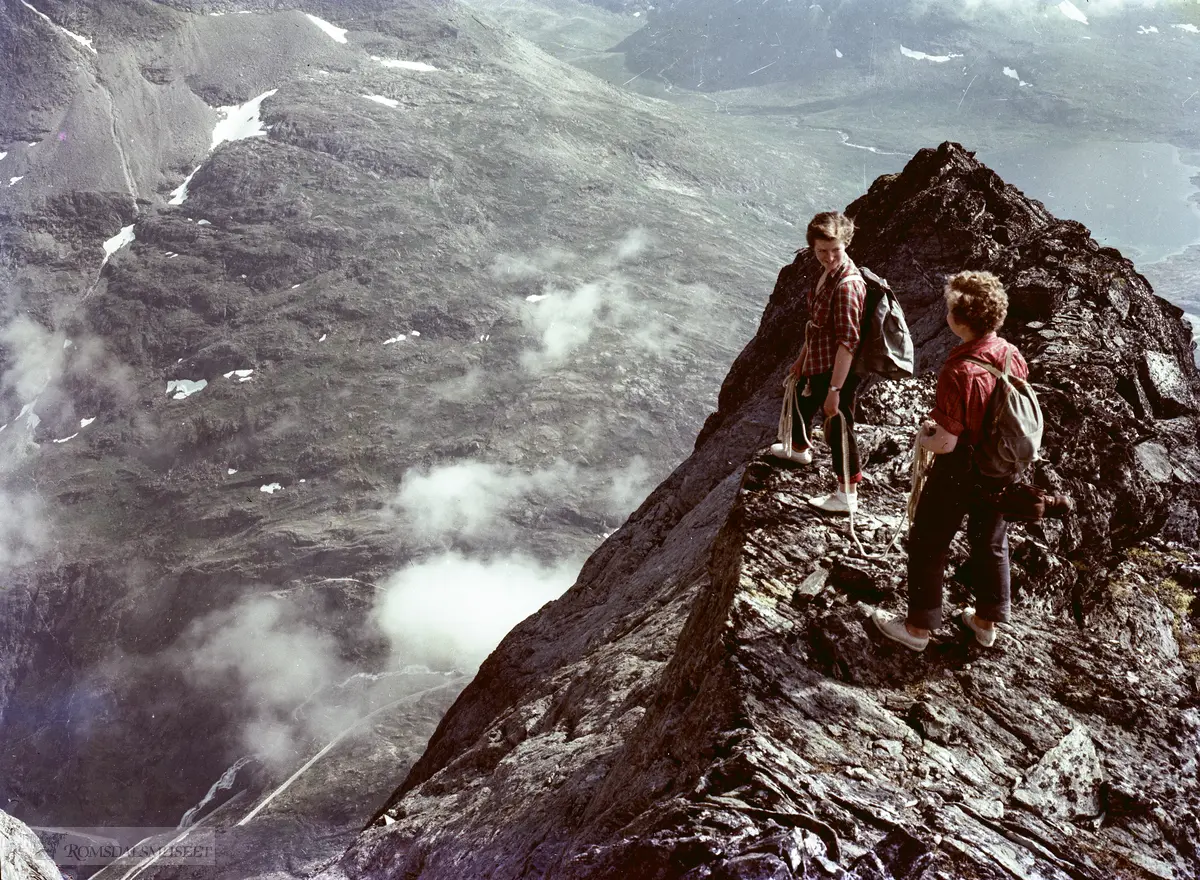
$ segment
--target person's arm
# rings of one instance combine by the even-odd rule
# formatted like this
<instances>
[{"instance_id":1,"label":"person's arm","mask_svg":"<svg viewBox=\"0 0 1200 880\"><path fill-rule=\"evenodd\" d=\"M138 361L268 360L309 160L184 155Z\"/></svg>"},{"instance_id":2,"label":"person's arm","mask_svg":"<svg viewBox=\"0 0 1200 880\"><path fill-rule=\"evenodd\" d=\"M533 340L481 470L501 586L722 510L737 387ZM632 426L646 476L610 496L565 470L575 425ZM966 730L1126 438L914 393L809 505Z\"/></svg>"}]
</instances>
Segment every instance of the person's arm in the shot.
<instances>
[{"instance_id":1,"label":"person's arm","mask_svg":"<svg viewBox=\"0 0 1200 880\"><path fill-rule=\"evenodd\" d=\"M928 421L924 423L919 442L922 447L936 454L944 454L952 452L957 446L958 436L950 432L944 427L933 421Z\"/></svg>"},{"instance_id":2,"label":"person's arm","mask_svg":"<svg viewBox=\"0 0 1200 880\"><path fill-rule=\"evenodd\" d=\"M851 277L838 286L834 293L834 329L838 343L829 392L824 403L823 410L827 418L837 414L840 403L840 390L848 377L859 341L860 323L865 302L866 288L861 278Z\"/></svg>"},{"instance_id":3,"label":"person's arm","mask_svg":"<svg viewBox=\"0 0 1200 880\"><path fill-rule=\"evenodd\" d=\"M929 418L923 423L918 442L920 446L936 454L947 454L956 448L959 436L966 428L966 404L963 392L963 378L956 367L944 367L938 377L935 407Z\"/></svg>"},{"instance_id":4,"label":"person's arm","mask_svg":"<svg viewBox=\"0 0 1200 880\"><path fill-rule=\"evenodd\" d=\"M836 353L830 388L823 406L823 410L827 418L837 414L840 404L840 389L844 384L849 374L854 354L842 344L839 344Z\"/></svg>"}]
</instances>

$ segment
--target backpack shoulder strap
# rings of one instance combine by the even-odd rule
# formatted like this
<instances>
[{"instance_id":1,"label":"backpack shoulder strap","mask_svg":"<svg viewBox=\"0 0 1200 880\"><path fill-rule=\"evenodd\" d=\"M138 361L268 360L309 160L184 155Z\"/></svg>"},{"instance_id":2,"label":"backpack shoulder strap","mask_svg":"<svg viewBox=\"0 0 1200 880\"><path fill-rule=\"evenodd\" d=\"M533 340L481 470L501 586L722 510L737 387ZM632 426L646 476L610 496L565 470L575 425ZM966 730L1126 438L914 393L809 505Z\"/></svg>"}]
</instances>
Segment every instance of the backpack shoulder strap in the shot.
<instances>
[{"instance_id":1,"label":"backpack shoulder strap","mask_svg":"<svg viewBox=\"0 0 1200 880\"><path fill-rule=\"evenodd\" d=\"M994 366L976 358L967 357L962 360L974 364L984 369L998 379L1007 377L1009 372L1009 363L1006 361L1005 369L1002 371ZM1011 361L1011 352L1009 357Z\"/></svg>"}]
</instances>

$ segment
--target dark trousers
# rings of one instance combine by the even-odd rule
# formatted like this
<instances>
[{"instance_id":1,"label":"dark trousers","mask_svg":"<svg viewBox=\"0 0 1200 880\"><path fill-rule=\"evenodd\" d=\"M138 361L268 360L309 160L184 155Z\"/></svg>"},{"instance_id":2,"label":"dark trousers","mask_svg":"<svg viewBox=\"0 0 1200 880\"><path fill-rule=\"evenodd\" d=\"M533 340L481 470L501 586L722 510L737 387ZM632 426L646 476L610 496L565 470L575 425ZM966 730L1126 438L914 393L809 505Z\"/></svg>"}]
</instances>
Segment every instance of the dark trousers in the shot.
<instances>
[{"instance_id":1,"label":"dark trousers","mask_svg":"<svg viewBox=\"0 0 1200 880\"><path fill-rule=\"evenodd\" d=\"M834 469L840 482L848 472L851 484L860 483L862 478L857 445L854 432L854 414L859 378L851 372L840 391L839 410L845 414L847 442L845 450L842 443L842 428L839 417L825 420L825 436L831 447ZM804 397L804 378L797 383L795 403L792 415L792 441L795 448L802 449L812 446L809 435L814 417L822 408L832 382L832 371L807 377L810 394ZM843 456L848 456L848 461L844 460Z\"/></svg>"},{"instance_id":2,"label":"dark trousers","mask_svg":"<svg viewBox=\"0 0 1200 880\"><path fill-rule=\"evenodd\" d=\"M963 444L950 453L938 455L926 479L909 536L908 557L908 621L916 627L933 630L942 623L943 579L949 548L965 517L970 554L969 570L976 598L976 612L983 619L998 622L1008 622L1010 609L1010 565L1006 522L1003 516L984 502L985 492L998 487L1002 483L980 476L973 467L970 447Z\"/></svg>"}]
</instances>

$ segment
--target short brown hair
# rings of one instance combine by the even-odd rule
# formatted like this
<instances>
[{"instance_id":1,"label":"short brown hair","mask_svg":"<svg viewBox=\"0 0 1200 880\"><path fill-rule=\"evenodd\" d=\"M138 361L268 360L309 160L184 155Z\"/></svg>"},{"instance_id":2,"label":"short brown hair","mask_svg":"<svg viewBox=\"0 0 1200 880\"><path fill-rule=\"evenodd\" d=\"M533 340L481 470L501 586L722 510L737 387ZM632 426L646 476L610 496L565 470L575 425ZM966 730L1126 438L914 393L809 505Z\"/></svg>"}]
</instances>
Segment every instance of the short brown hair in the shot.
<instances>
[{"instance_id":1,"label":"short brown hair","mask_svg":"<svg viewBox=\"0 0 1200 880\"><path fill-rule=\"evenodd\" d=\"M808 225L806 233L806 238L809 248L813 247L816 239L836 240L847 246L851 243L855 229L853 220L840 212L832 211L820 213L814 216Z\"/></svg>"},{"instance_id":2,"label":"short brown hair","mask_svg":"<svg viewBox=\"0 0 1200 880\"><path fill-rule=\"evenodd\" d=\"M1007 317L1008 298L1000 279L988 271L963 271L951 277L946 283L945 296L948 308L957 322L967 327L979 337L999 329Z\"/></svg>"}]
</instances>

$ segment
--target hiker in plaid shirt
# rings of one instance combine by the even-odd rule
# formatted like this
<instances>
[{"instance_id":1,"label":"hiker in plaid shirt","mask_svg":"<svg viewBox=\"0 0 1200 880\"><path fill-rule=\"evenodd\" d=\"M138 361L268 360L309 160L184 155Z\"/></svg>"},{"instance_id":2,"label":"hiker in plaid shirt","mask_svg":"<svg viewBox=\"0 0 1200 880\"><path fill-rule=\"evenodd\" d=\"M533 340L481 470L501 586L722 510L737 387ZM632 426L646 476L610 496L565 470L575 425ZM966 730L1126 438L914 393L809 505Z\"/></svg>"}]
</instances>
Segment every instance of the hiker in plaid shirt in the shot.
<instances>
[{"instance_id":1,"label":"hiker in plaid shirt","mask_svg":"<svg viewBox=\"0 0 1200 880\"><path fill-rule=\"evenodd\" d=\"M825 270L808 297L808 314L804 345L790 372L797 380L791 444L777 443L770 448L772 456L805 464L813 461L809 431L818 409L825 415L825 433L831 447L837 486L834 492L809 499L809 504L831 513L851 513L857 506L857 485L862 478L854 432L854 409L859 380L850 369L859 342L860 326L866 295L866 283L846 251L854 232L854 221L839 212L826 212L816 215L808 225L806 237L811 252Z\"/></svg>"}]
</instances>

